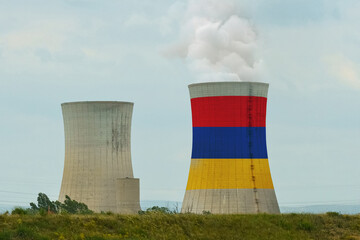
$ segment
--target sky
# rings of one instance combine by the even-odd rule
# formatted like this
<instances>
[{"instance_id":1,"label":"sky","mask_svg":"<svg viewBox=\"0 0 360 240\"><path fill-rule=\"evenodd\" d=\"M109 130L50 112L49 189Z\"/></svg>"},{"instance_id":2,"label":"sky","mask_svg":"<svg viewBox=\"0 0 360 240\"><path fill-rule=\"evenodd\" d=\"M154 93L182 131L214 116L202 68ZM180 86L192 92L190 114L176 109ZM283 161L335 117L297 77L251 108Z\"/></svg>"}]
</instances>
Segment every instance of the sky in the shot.
<instances>
[{"instance_id":1,"label":"sky","mask_svg":"<svg viewBox=\"0 0 360 240\"><path fill-rule=\"evenodd\" d=\"M32 0L0 0L0 204L13 204L24 205L35 200L38 192L44 192L53 200L57 199L60 190L64 161L64 136L60 103L74 101L130 101L135 102L132 127L132 159L135 177L140 178L141 186L141 200L182 201L184 195L190 163L192 138L191 111L187 85L199 81L199 76L189 65L188 59L167 56L166 51L182 39L182 30L188 2L160 0L147 1L133 0ZM319 204L360 204L360 158L357 152L360 146L360 3L356 0L238 0L237 4L242 18L247 19L252 23L257 35L257 55L263 69L259 81L270 83L267 116L267 143L270 166L275 189L280 206L289 206Z\"/></svg>"}]
</instances>

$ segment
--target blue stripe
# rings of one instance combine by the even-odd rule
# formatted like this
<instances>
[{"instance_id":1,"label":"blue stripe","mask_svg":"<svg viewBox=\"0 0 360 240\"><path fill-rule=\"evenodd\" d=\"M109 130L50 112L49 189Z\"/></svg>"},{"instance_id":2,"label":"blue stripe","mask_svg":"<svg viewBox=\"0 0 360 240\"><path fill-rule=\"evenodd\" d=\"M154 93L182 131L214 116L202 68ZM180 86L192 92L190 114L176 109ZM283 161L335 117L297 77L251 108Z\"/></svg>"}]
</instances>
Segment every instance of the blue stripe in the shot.
<instances>
[{"instance_id":1,"label":"blue stripe","mask_svg":"<svg viewBox=\"0 0 360 240\"><path fill-rule=\"evenodd\" d=\"M268 158L266 144L266 127L193 127L193 139L192 158L264 158Z\"/></svg>"}]
</instances>

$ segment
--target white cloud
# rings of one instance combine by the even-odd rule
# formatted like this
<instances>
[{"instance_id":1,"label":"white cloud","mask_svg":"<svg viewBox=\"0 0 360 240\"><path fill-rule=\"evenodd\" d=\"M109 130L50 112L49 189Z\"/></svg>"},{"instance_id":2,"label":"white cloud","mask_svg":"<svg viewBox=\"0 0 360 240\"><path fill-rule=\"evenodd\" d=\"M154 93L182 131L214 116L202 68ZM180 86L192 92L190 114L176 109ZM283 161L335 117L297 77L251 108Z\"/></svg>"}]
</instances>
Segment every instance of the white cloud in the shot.
<instances>
[{"instance_id":1,"label":"white cloud","mask_svg":"<svg viewBox=\"0 0 360 240\"><path fill-rule=\"evenodd\" d=\"M2 36L1 44L6 48L10 50L23 50L29 48L45 48L51 51L59 51L66 38L66 33L69 33L74 30L74 25L70 22L54 21L56 22L40 22L24 28L7 33Z\"/></svg>"},{"instance_id":2,"label":"white cloud","mask_svg":"<svg viewBox=\"0 0 360 240\"><path fill-rule=\"evenodd\" d=\"M331 74L336 78L342 83L356 89L360 90L360 64L358 64L352 61L343 55L334 55L325 58L325 61L329 68L328 69L330 74Z\"/></svg>"},{"instance_id":3,"label":"white cloud","mask_svg":"<svg viewBox=\"0 0 360 240\"><path fill-rule=\"evenodd\" d=\"M5 74L48 75L72 75L81 73L86 74L93 72L101 74L108 74L110 69L116 64L121 62L126 54L138 54L142 53L147 54L143 46L135 47L130 42L122 42L117 36L112 38L103 40L104 32L109 34L109 29L114 30L119 26L116 23L103 21L103 19L95 18L89 20L85 17L72 15L66 16L61 15L50 17L39 16L32 12L31 16L33 21L28 22L27 19L18 19L19 24L12 28L5 31L0 32L0 71ZM23 78L25 82L29 78Z\"/></svg>"},{"instance_id":4,"label":"white cloud","mask_svg":"<svg viewBox=\"0 0 360 240\"><path fill-rule=\"evenodd\" d=\"M337 89L339 85L347 81L348 85L356 86L358 81L359 69L355 62L360 62L360 52L357 46L360 42L360 36L357 32L358 25L352 22L340 19L328 18L320 21L307 23L302 25L288 26L268 25L260 29L260 36L262 39L262 46L264 54L264 62L267 72L267 77L271 78L270 82L275 84L284 88L294 88L307 91L317 91L330 88ZM330 74L339 78L343 78L342 82L337 81L329 76L329 67L334 69ZM338 56L329 58L328 56L333 56L340 52L345 56L347 56L347 60ZM349 62L351 58L353 63ZM327 56L325 61L324 56Z\"/></svg>"},{"instance_id":5,"label":"white cloud","mask_svg":"<svg viewBox=\"0 0 360 240\"><path fill-rule=\"evenodd\" d=\"M77 21L67 18L57 19L55 18L46 20L37 18L34 17L34 20L30 22L26 22L26 19L21 19L22 24L10 31L0 34L0 43L2 46L2 54L0 59L4 71L9 72L15 71L15 72L33 69L37 71L44 71L47 67L54 68L53 63L56 59L55 55L62 55L67 52L71 51L71 55L75 52L73 47L69 47L69 43L81 30Z\"/></svg>"},{"instance_id":6,"label":"white cloud","mask_svg":"<svg viewBox=\"0 0 360 240\"><path fill-rule=\"evenodd\" d=\"M237 2L230 0L225 1L205 0L189 0L183 16L178 24L180 31L178 39L174 44L164 51L164 55L171 57L179 57L185 59L190 69L199 81L227 81L231 80L244 81L249 81L256 80L260 73L259 68L261 60L256 57L257 51L257 36L253 24L247 19L240 17Z\"/></svg>"}]
</instances>

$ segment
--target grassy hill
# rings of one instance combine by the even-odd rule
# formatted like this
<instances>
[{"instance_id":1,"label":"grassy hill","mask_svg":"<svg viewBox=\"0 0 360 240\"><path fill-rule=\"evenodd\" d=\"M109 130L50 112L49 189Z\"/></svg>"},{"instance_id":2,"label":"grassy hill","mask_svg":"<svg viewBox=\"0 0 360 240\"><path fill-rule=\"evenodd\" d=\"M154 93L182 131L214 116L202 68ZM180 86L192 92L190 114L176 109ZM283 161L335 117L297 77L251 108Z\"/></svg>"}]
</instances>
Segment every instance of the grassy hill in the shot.
<instances>
[{"instance_id":1,"label":"grassy hill","mask_svg":"<svg viewBox=\"0 0 360 240\"><path fill-rule=\"evenodd\" d=\"M219 239L223 240L230 239L272 239L276 240L283 239L302 239L360 239L360 215L342 215L335 213L330 213L322 215L302 214L267 215L204 215L148 213L150 214L128 216L124 215L109 215L103 214L81 215L0 215L0 240L5 239L91 239L95 240L106 239L152 239L156 240L165 239L179 240L184 239Z\"/></svg>"}]
</instances>

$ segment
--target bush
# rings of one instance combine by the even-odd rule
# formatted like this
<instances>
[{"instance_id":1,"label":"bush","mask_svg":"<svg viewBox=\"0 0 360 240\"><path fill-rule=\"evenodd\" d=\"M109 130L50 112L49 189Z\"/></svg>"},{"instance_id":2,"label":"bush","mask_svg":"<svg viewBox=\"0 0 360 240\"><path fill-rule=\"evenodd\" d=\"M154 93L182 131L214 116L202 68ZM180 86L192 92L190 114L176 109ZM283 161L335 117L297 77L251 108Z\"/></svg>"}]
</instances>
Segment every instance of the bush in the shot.
<instances>
[{"instance_id":1,"label":"bush","mask_svg":"<svg viewBox=\"0 0 360 240\"><path fill-rule=\"evenodd\" d=\"M7 230L3 230L1 231L0 232L0 240L11 240L12 238L11 232Z\"/></svg>"},{"instance_id":2,"label":"bush","mask_svg":"<svg viewBox=\"0 0 360 240\"><path fill-rule=\"evenodd\" d=\"M21 238L22 239L36 239L36 235L33 229L30 228L21 224L22 225L19 225L16 231L16 236Z\"/></svg>"},{"instance_id":3,"label":"bush","mask_svg":"<svg viewBox=\"0 0 360 240\"><path fill-rule=\"evenodd\" d=\"M298 226L298 229L310 232L311 231L314 229L314 225L310 222L303 220L301 220Z\"/></svg>"},{"instance_id":4,"label":"bush","mask_svg":"<svg viewBox=\"0 0 360 240\"><path fill-rule=\"evenodd\" d=\"M66 195L65 199L64 204L61 203L57 201L57 203L62 213L64 210L64 212L72 214L91 214L94 212L90 210L86 204L75 201L77 200L73 200L68 196Z\"/></svg>"},{"instance_id":5,"label":"bush","mask_svg":"<svg viewBox=\"0 0 360 240\"><path fill-rule=\"evenodd\" d=\"M59 213L80 214L91 214L94 212L90 210L89 210L87 205L83 203L73 200L68 196L66 195L64 203L62 203L58 201L52 201L48 198L46 194L42 193L39 193L38 195L37 202L37 206L34 202L30 203L31 208L27 210L30 212L37 213L38 213L43 216L47 214L48 213Z\"/></svg>"},{"instance_id":6,"label":"bush","mask_svg":"<svg viewBox=\"0 0 360 240\"><path fill-rule=\"evenodd\" d=\"M338 212L327 212L326 215L330 217L338 217L342 215Z\"/></svg>"},{"instance_id":7,"label":"bush","mask_svg":"<svg viewBox=\"0 0 360 240\"><path fill-rule=\"evenodd\" d=\"M154 206L150 208L149 208L145 211L140 210L138 213L141 215L143 214L150 213L156 213L169 214L173 214L177 213L175 211L171 211L169 208L165 207Z\"/></svg>"},{"instance_id":8,"label":"bush","mask_svg":"<svg viewBox=\"0 0 360 240\"><path fill-rule=\"evenodd\" d=\"M14 215L14 214L23 215L28 215L29 212L25 209L18 207L17 207L13 210L12 210L11 214Z\"/></svg>"}]
</instances>

